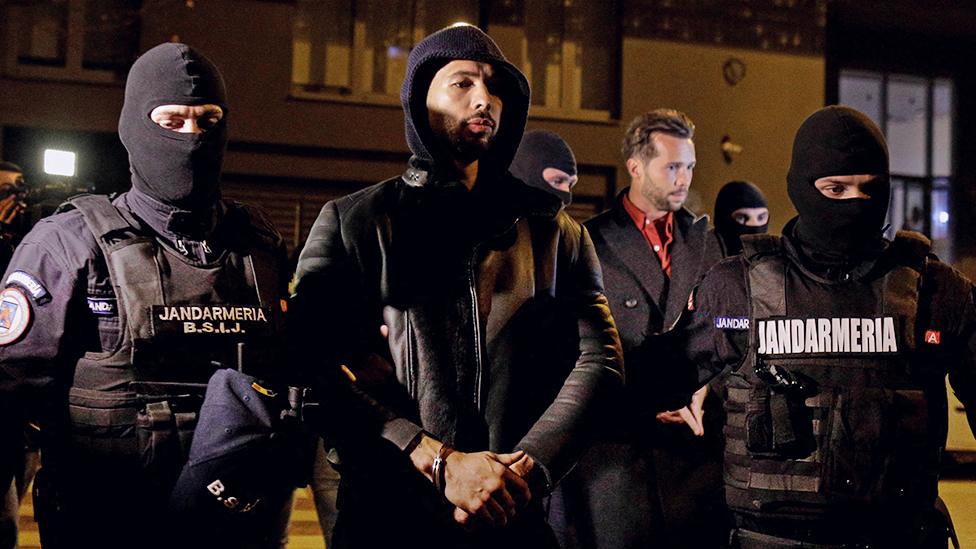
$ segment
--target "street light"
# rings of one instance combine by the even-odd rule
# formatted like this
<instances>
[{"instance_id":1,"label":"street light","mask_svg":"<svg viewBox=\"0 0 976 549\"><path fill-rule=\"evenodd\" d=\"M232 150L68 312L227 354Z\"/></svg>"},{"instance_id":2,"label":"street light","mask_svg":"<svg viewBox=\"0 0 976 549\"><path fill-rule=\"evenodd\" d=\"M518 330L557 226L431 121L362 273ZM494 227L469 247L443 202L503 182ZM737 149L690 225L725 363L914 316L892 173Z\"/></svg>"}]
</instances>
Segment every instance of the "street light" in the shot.
<instances>
[{"instance_id":1,"label":"street light","mask_svg":"<svg viewBox=\"0 0 976 549\"><path fill-rule=\"evenodd\" d=\"M46 174L73 177L76 172L76 153L67 151L52 149L45 149L44 154L43 170Z\"/></svg>"}]
</instances>

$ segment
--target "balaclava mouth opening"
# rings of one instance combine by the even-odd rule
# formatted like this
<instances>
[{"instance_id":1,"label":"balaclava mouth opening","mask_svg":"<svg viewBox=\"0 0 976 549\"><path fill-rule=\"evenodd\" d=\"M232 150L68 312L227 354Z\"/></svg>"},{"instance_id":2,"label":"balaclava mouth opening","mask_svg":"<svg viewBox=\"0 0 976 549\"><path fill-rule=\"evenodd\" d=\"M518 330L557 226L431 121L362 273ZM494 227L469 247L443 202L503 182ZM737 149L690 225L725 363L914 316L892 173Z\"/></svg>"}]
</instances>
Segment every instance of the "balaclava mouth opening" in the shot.
<instances>
[{"instance_id":1,"label":"balaclava mouth opening","mask_svg":"<svg viewBox=\"0 0 976 549\"><path fill-rule=\"evenodd\" d=\"M549 167L558 169L572 176L577 174L576 161L572 151L564 140L556 133L544 130L534 130L525 133L510 168L512 174L530 186L543 190L559 198L564 208L572 202L572 193L554 188L543 178L543 171Z\"/></svg>"},{"instance_id":2,"label":"balaclava mouth opening","mask_svg":"<svg viewBox=\"0 0 976 549\"><path fill-rule=\"evenodd\" d=\"M445 28L428 36L414 47L409 56L407 69L400 95L405 115L405 127L407 142L416 160L427 168L437 170L454 169L453 156L434 134L429 125L426 98L432 80L437 71L449 62L455 60L468 60L491 64L499 77L499 95L504 102L498 132L494 137L488 151L479 158L479 179L486 174L502 174L507 171L522 138L529 107L529 85L524 75L506 59L494 41L479 28L469 25L459 25Z\"/></svg>"},{"instance_id":3,"label":"balaclava mouth opening","mask_svg":"<svg viewBox=\"0 0 976 549\"><path fill-rule=\"evenodd\" d=\"M184 44L164 43L149 50L134 63L127 78L124 103L119 122L120 139L128 151L132 184L134 189L166 205L193 212L210 211L220 196L219 181L226 144L228 111L224 81L216 66L198 51ZM199 134L180 133L160 127L150 119L151 110L162 105L196 105L217 104L223 111L223 117L215 126Z\"/></svg>"},{"instance_id":4,"label":"balaclava mouth opening","mask_svg":"<svg viewBox=\"0 0 976 549\"><path fill-rule=\"evenodd\" d=\"M879 249L882 244L882 233L890 195L888 152L885 140L879 128L865 115L851 108L842 106L830 106L819 110L807 118L796 133L787 181L788 195L799 213L794 235L803 246L814 252L816 260L829 264L851 264ZM814 182L824 176L873 175L879 176L871 185L870 198L833 199L824 196L815 186Z\"/></svg>"},{"instance_id":5,"label":"balaclava mouth opening","mask_svg":"<svg viewBox=\"0 0 976 549\"><path fill-rule=\"evenodd\" d=\"M765 234L768 230L768 222L760 226L746 226L735 221L732 217L733 212L741 208L767 208L768 204L761 190L751 182L745 181L730 181L723 186L717 196L714 209L715 219L715 230L724 244L727 255L734 255L742 251L741 236L749 234Z\"/></svg>"}]
</instances>

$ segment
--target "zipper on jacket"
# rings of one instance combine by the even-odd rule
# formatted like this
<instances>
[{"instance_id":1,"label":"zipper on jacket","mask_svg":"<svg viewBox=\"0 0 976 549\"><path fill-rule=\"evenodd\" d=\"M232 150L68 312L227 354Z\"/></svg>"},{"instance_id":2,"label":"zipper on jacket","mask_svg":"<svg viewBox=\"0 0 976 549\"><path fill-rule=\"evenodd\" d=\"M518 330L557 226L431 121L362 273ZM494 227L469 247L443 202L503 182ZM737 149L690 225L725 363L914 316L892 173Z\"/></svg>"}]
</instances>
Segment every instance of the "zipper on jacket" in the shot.
<instances>
[{"instance_id":1,"label":"zipper on jacket","mask_svg":"<svg viewBox=\"0 0 976 549\"><path fill-rule=\"evenodd\" d=\"M476 270L476 265L478 253L481 244L475 246L470 260L468 273L469 289L472 301L472 308L473 328L475 343L476 363L474 397L477 409L482 412L482 361L480 327L480 317L478 304Z\"/></svg>"},{"instance_id":2,"label":"zipper on jacket","mask_svg":"<svg viewBox=\"0 0 976 549\"><path fill-rule=\"evenodd\" d=\"M483 367L482 346L480 330L480 316L478 304L476 271L478 252L484 243L484 241L475 246L470 259L468 273L469 290L472 301L472 308L473 326L476 348L476 364L474 397L477 408L481 413L482 409L482 384ZM495 238L506 233L516 227L521 220L521 217L516 217L510 226L489 238Z\"/></svg>"}]
</instances>

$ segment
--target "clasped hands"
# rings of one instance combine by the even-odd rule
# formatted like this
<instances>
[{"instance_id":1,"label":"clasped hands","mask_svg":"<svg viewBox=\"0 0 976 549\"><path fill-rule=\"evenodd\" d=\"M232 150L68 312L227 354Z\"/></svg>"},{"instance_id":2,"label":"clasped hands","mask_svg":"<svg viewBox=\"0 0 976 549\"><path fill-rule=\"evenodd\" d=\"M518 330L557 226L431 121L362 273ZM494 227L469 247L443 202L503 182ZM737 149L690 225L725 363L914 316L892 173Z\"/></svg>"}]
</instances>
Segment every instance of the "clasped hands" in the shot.
<instances>
[{"instance_id":1,"label":"clasped hands","mask_svg":"<svg viewBox=\"0 0 976 549\"><path fill-rule=\"evenodd\" d=\"M523 451L502 454L486 451L467 453L454 450L446 456L444 463L444 497L455 506L453 515L456 522L470 529L485 527L502 527L527 505L532 497L526 478L535 465L534 460ZM415 465L429 477L433 458L440 449L441 442L422 434L422 439L410 456Z\"/></svg>"}]
</instances>

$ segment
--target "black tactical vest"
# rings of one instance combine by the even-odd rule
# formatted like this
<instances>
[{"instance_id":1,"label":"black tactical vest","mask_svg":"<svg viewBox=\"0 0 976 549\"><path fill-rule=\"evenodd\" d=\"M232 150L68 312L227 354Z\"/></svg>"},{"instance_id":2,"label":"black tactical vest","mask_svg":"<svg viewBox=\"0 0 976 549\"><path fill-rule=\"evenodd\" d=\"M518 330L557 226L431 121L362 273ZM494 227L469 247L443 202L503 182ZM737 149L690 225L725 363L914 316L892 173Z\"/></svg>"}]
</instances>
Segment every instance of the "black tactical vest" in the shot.
<instances>
[{"instance_id":1,"label":"black tactical vest","mask_svg":"<svg viewBox=\"0 0 976 549\"><path fill-rule=\"evenodd\" d=\"M208 265L195 265L139 227L129 213L118 210L105 196L81 195L68 202L82 214L102 253L117 301L117 316L99 321L102 341L116 341L115 346L79 357L69 393L69 435L72 458L125 471L140 471L163 487L175 480L186 455L208 378L219 368L242 368L245 373L261 376L281 358L280 336L284 304L279 293L281 274L274 257L276 235L270 227L257 226L242 205L227 203L222 223L234 223L239 240Z\"/></svg>"},{"instance_id":2,"label":"black tactical vest","mask_svg":"<svg viewBox=\"0 0 976 549\"><path fill-rule=\"evenodd\" d=\"M740 369L729 377L725 450L727 500L733 512L760 520L807 519L857 523L860 514L876 514L879 509L930 509L936 499L939 461L945 434L939 441L938 414L945 397L944 380L930 368L916 345L922 335L916 322L929 242L922 237L899 233L884 257L891 264L874 275L833 282L817 278L786 257L782 238L764 235L743 238L751 306L749 351Z\"/></svg>"}]
</instances>

